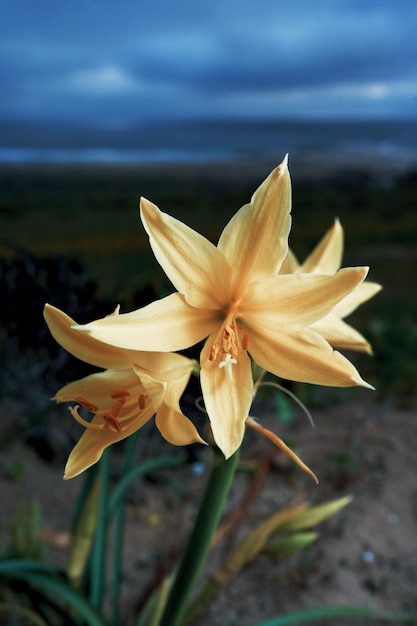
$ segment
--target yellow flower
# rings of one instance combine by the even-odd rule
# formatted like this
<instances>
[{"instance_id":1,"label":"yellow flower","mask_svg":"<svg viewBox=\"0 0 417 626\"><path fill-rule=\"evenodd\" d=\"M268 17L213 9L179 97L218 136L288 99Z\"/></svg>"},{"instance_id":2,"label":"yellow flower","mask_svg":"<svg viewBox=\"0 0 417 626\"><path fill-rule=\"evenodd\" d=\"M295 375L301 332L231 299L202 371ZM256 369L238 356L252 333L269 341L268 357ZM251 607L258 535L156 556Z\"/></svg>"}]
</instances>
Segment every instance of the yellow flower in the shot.
<instances>
[{"instance_id":1,"label":"yellow flower","mask_svg":"<svg viewBox=\"0 0 417 626\"><path fill-rule=\"evenodd\" d=\"M331 276L305 275L277 275L288 250L288 236L290 228L291 190L287 162L285 158L255 192L250 203L243 206L223 230L217 247L183 223L162 212L153 204L145 199L141 199L141 216L156 258L176 288L176 292L137 311L96 321L77 328L104 342L123 348L175 351L186 348L208 337L201 354L201 382L204 399L214 438L227 459L241 445L253 393L250 355L259 366L282 378L332 386L367 385L352 364L341 354L333 351L328 342L309 326L326 315L366 277L367 268L346 268Z\"/></svg>"},{"instance_id":2,"label":"yellow flower","mask_svg":"<svg viewBox=\"0 0 417 626\"><path fill-rule=\"evenodd\" d=\"M361 283L350 293L337 303L333 310L320 320L311 325L312 329L319 333L334 347L354 350L372 353L371 346L361 334L343 320L359 306L381 290L381 285L369 281ZM342 261L344 237L343 228L337 218L334 223L301 266L290 249L280 271L281 274L296 273L296 274L305 273L330 275L334 274L339 270Z\"/></svg>"},{"instance_id":3,"label":"yellow flower","mask_svg":"<svg viewBox=\"0 0 417 626\"><path fill-rule=\"evenodd\" d=\"M193 369L193 361L177 354L142 352L131 351L104 344L85 334L81 334L72 328L77 323L58 309L48 304L44 308L44 315L52 336L70 353L86 362L107 369L64 386L53 398L59 402L75 401L77 405L69 409L74 418L87 428L70 455L65 470L65 478L72 478L98 461L106 447L129 436L143 426L156 413L155 419L156 425L164 438L174 445L185 445L195 442L204 443L191 421L182 414L179 404L179 400L187 384ZM79 414L80 406L94 415L92 421L87 421ZM110 317L117 317L118 310Z\"/></svg>"}]
</instances>

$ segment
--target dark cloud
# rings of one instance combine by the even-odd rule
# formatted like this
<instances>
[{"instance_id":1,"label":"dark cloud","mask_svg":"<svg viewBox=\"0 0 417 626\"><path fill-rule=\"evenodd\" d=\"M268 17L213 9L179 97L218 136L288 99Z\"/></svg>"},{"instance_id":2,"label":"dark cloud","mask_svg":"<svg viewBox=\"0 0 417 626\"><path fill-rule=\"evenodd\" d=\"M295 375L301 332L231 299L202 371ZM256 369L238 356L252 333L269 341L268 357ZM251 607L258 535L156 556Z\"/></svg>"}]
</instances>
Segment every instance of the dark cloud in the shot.
<instances>
[{"instance_id":1,"label":"dark cloud","mask_svg":"<svg viewBox=\"0 0 417 626\"><path fill-rule=\"evenodd\" d=\"M406 0L392 2L368 0L315 0L294 0L289 4L273 0L225 0L221 3L204 3L194 0L146 0L122 4L113 0L60 2L53 0L6 0L1 6L3 14L0 24L0 83L5 96L0 102L0 117L23 117L101 119L107 124L128 117L170 116L307 114L312 111L345 115L348 110L405 114L415 113L417 40L414 30L417 19L417 5Z\"/></svg>"}]
</instances>

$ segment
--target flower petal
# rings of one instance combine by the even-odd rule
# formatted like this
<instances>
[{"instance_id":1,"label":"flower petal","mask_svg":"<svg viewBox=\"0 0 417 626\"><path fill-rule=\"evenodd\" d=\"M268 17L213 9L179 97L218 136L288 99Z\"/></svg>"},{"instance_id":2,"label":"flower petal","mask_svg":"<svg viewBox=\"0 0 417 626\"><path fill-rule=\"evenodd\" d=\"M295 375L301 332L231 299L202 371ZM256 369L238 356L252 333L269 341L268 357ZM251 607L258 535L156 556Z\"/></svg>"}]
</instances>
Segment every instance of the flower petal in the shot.
<instances>
[{"instance_id":1,"label":"flower petal","mask_svg":"<svg viewBox=\"0 0 417 626\"><path fill-rule=\"evenodd\" d=\"M97 413L91 421L93 425L103 425L103 412L110 410L114 400L111 396L121 391L129 393L125 398L125 403L117 415L117 420L122 427L119 432L109 428L95 429L87 428L70 455L65 470L65 478L71 478L79 474L99 460L104 449L110 445L127 437L145 424L154 415L154 408L151 402L147 402L143 409L139 408L138 399L145 390L141 382L132 369L127 370L109 370L88 376L65 386L56 394L55 399L60 402L75 401L80 397L97 406Z\"/></svg>"},{"instance_id":2,"label":"flower petal","mask_svg":"<svg viewBox=\"0 0 417 626\"><path fill-rule=\"evenodd\" d=\"M118 370L114 370L108 369L108 370L90 375L66 385L59 390L53 399L59 402L77 401L78 396L84 397L96 405L101 410L106 408L111 402L111 394L115 393L121 390L128 390L131 394L124 408L130 410L130 405L137 406L137 397L144 392L144 387L132 369Z\"/></svg>"},{"instance_id":3,"label":"flower petal","mask_svg":"<svg viewBox=\"0 0 417 626\"><path fill-rule=\"evenodd\" d=\"M82 326L76 326L77 332L87 333L91 337L110 345L128 349L143 351L174 351L184 349L196 344L210 334L213 328L218 324L217 313L211 310L195 308L187 304L183 296L178 293L174 293L139 310L117 316L117 318L109 317L103 318Z\"/></svg>"},{"instance_id":4,"label":"flower petal","mask_svg":"<svg viewBox=\"0 0 417 626\"><path fill-rule=\"evenodd\" d=\"M101 342L93 337L88 333L81 333L73 327L77 325L73 319L60 310L46 303L44 310L44 316L51 333L60 345L74 356L90 364L106 369L126 369L134 363L137 367L143 368L154 373L159 372L161 377L168 371L178 368L192 368L192 362L184 357L179 355L167 352L161 352L137 351L125 349ZM105 318L115 320L118 316L112 314Z\"/></svg>"},{"instance_id":5,"label":"flower petal","mask_svg":"<svg viewBox=\"0 0 417 626\"><path fill-rule=\"evenodd\" d=\"M75 477L94 464L100 459L104 449L113 444L126 438L138 430L151 419L154 411L150 402L143 411L133 410L123 418L123 431L117 432L109 429L97 430L86 429L71 453L66 464L64 478L69 479ZM96 416L91 423L100 423L100 416Z\"/></svg>"},{"instance_id":6,"label":"flower petal","mask_svg":"<svg viewBox=\"0 0 417 626\"><path fill-rule=\"evenodd\" d=\"M151 246L156 258L177 290L183 294L188 304L199 308L214 309L223 307L228 299L230 290L232 271L222 252L204 237L178 220L160 211L158 207L142 197L140 204L142 222L149 236Z\"/></svg>"},{"instance_id":7,"label":"flower petal","mask_svg":"<svg viewBox=\"0 0 417 626\"><path fill-rule=\"evenodd\" d=\"M277 272L288 251L288 238L291 222L291 188L286 158L281 165L274 169L252 196L251 203L243 206L232 218L223 231L217 246L224 254L232 267L238 272L236 279L242 285L260 276L266 276Z\"/></svg>"},{"instance_id":8,"label":"flower petal","mask_svg":"<svg viewBox=\"0 0 417 626\"><path fill-rule=\"evenodd\" d=\"M246 421L246 425L251 428L259 432L271 441L278 447L293 461L304 471L312 477L317 484L319 482L317 477L314 473L298 456L283 440L270 430L264 427L255 420L250 417Z\"/></svg>"},{"instance_id":9,"label":"flower petal","mask_svg":"<svg viewBox=\"0 0 417 626\"><path fill-rule=\"evenodd\" d=\"M88 335L84 335L71 328L77 323L63 312L47 303L44 308L44 317L52 335L60 345L73 355L78 358L88 363L104 368L111 368L122 369L128 367L131 362L130 358L125 351L110 345L102 344L92 337Z\"/></svg>"},{"instance_id":10,"label":"flower petal","mask_svg":"<svg viewBox=\"0 0 417 626\"><path fill-rule=\"evenodd\" d=\"M366 276L368 269L359 267L339 270L335 275L327 276L307 274L285 275L278 275L271 279L258 280L248 287L245 298L240 307L240 318L252 326L265 324L294 327L300 325L309 325L328 314L338 302L354 289Z\"/></svg>"},{"instance_id":11,"label":"flower petal","mask_svg":"<svg viewBox=\"0 0 417 626\"><path fill-rule=\"evenodd\" d=\"M193 443L199 443L204 444L206 443L200 436L193 423L179 411L174 411L164 403L157 412L155 422L158 429L163 437L171 444L181 446Z\"/></svg>"},{"instance_id":12,"label":"flower petal","mask_svg":"<svg viewBox=\"0 0 417 626\"><path fill-rule=\"evenodd\" d=\"M213 345L219 341L223 328L208 338L201 355L201 384L205 406L210 420L213 436L217 445L222 451L227 459L239 448L243 438L245 429L245 421L248 416L250 406L252 401L253 385L250 360L246 352L240 351L236 365L229 365L232 369L229 373L226 367L221 367L214 361L209 360L209 355Z\"/></svg>"},{"instance_id":13,"label":"flower petal","mask_svg":"<svg viewBox=\"0 0 417 626\"><path fill-rule=\"evenodd\" d=\"M371 354L372 349L369 343L359 332L332 313L331 313L309 327L324 337L329 342L331 346L343 349L349 349L364 352Z\"/></svg>"},{"instance_id":14,"label":"flower petal","mask_svg":"<svg viewBox=\"0 0 417 626\"><path fill-rule=\"evenodd\" d=\"M358 371L344 356L333 350L326 340L317 333L307 328L288 333L272 325L266 326L257 325L252 327L245 324L243 329L249 334L249 350L256 363L266 370L281 378L301 382L330 386L348 387L358 385L370 387L366 382L362 380Z\"/></svg>"},{"instance_id":15,"label":"flower petal","mask_svg":"<svg viewBox=\"0 0 417 626\"><path fill-rule=\"evenodd\" d=\"M300 265L296 257L291 249L289 247L287 254L282 263L279 272L281 274L292 274L296 273Z\"/></svg>"},{"instance_id":16,"label":"flower petal","mask_svg":"<svg viewBox=\"0 0 417 626\"><path fill-rule=\"evenodd\" d=\"M298 269L299 272L319 274L335 274L340 267L342 262L344 239L343 229L338 219L336 219L333 226L327 232L312 252Z\"/></svg>"},{"instance_id":17,"label":"flower petal","mask_svg":"<svg viewBox=\"0 0 417 626\"><path fill-rule=\"evenodd\" d=\"M339 317L343 318L348 316L360 305L371 298L382 289L382 286L373 282L368 281L358 285L355 289L336 305L332 312Z\"/></svg>"}]
</instances>

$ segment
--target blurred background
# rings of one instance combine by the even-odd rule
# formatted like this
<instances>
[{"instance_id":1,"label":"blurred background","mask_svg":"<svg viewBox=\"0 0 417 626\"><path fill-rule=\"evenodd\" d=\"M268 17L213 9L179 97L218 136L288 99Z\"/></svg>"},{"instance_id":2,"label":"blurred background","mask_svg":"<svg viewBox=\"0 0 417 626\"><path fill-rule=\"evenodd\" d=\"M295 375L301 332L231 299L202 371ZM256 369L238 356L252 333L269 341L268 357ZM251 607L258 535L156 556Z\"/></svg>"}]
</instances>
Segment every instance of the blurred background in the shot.
<instances>
[{"instance_id":1,"label":"blurred background","mask_svg":"<svg viewBox=\"0 0 417 626\"><path fill-rule=\"evenodd\" d=\"M71 486L59 486L64 462L81 431L65 410L49 401L60 385L92 371L65 354L50 337L42 317L43 304L50 301L81 323L105 315L119 303L125 312L172 291L152 255L137 213L141 194L215 241L226 223L288 151L293 182L293 227L290 244L301 261L339 216L346 233L344 265L371 265L370 279L383 285L385 290L355 313L350 321L373 343L374 356L349 355L377 390L371 402L362 395L327 395L319 390L295 389L315 411L341 410L342 402L355 403L335 421L332 444L340 454L327 462L328 484L335 489L335 472L345 486L363 485L363 497L375 497L371 485L386 471L396 482L416 446L415 397L417 337L417 293L415 289L417 217L417 5L406 0L276 1L227 0L209 3L192 0L91 1L1 0L0 5L0 306L0 398L1 486L5 507L3 525L6 537L15 502L31 493L42 499L42 487L34 482L33 466L43 478L45 467L53 484L43 508L56 527L66 529ZM377 576L381 561L365 587L364 601L411 606L410 571L416 576L415 564L388 593ZM413 504L402 514L415 547L416 496L413 478L401 476L402 499ZM402 440L392 461L380 440L368 449L370 432ZM355 537L359 556L371 540L376 522L369 520L369 537ZM402 550L394 541L384 563L395 558L397 574ZM368 426L353 434L350 418ZM280 423L283 432L293 436L293 425ZM367 413L358 406L372 402ZM353 444L354 455L343 457Z\"/></svg>"},{"instance_id":2,"label":"blurred background","mask_svg":"<svg viewBox=\"0 0 417 626\"><path fill-rule=\"evenodd\" d=\"M0 106L1 161L146 162L212 160L281 155L283 151L298 152L336 148L378 158L384 155L395 161L416 158L416 35L417 7L406 1L329 1L284 3L271 1L229 0L209 4L182 0L171 3L166 0L130 2L121 7L113 1L60 3L2 0L0 52L3 97Z\"/></svg>"}]
</instances>

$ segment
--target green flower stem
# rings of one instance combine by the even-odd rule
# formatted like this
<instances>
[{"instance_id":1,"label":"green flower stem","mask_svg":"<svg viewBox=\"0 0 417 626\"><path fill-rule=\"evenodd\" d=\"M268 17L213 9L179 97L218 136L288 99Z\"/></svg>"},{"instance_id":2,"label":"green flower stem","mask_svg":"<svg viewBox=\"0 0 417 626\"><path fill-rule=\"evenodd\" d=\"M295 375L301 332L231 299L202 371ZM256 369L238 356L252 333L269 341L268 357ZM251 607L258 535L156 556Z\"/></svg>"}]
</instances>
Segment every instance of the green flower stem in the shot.
<instances>
[{"instance_id":1,"label":"green flower stem","mask_svg":"<svg viewBox=\"0 0 417 626\"><path fill-rule=\"evenodd\" d=\"M180 626L184 618L190 597L207 558L215 531L218 525L223 509L237 466L239 458L239 450L226 461L220 451L215 450L213 466L194 526L175 576L159 626Z\"/></svg>"},{"instance_id":2,"label":"green flower stem","mask_svg":"<svg viewBox=\"0 0 417 626\"><path fill-rule=\"evenodd\" d=\"M90 599L93 607L101 611L104 589L104 580L106 569L107 516L110 482L110 467L109 448L105 449L99 462L100 493L98 517L95 541L92 555L91 568L91 581Z\"/></svg>"},{"instance_id":3,"label":"green flower stem","mask_svg":"<svg viewBox=\"0 0 417 626\"><path fill-rule=\"evenodd\" d=\"M117 625L120 621L120 595L122 568L125 523L126 501L126 494L124 494L119 503L116 509L113 530L112 552L111 585L111 589L110 594L112 610L112 618L111 623ZM140 429L129 437L125 443L125 448L123 460L122 473L123 478L129 472L133 464L135 451L140 433ZM109 521L109 511L111 499L109 498L107 514L107 518Z\"/></svg>"}]
</instances>

